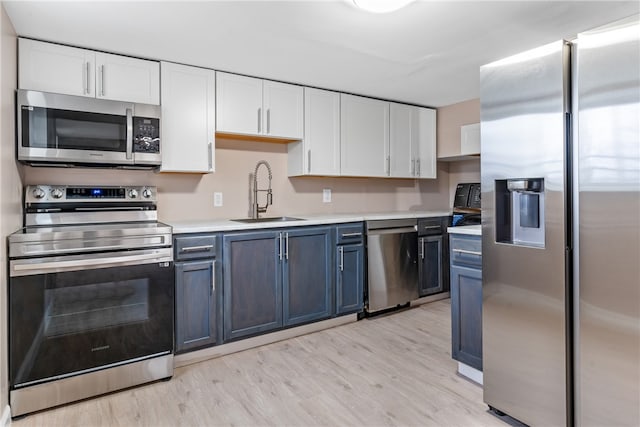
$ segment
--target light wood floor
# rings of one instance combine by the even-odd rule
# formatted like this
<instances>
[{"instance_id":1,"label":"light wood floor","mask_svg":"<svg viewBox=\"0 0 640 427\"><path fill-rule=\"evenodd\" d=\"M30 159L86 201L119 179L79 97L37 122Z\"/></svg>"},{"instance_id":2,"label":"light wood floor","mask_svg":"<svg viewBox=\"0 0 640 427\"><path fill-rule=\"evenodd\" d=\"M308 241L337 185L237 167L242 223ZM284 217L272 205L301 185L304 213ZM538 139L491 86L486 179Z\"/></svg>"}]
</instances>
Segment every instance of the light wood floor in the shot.
<instances>
[{"instance_id":1,"label":"light wood floor","mask_svg":"<svg viewBox=\"0 0 640 427\"><path fill-rule=\"evenodd\" d=\"M448 299L385 316L369 319L211 360L177 369L171 381L154 383L30 415L13 423L14 427L41 426L208 426L218 425L251 426L257 425L298 426L326 425L337 426L506 426L503 422L488 412L482 401L482 388L456 375L456 364L450 357L450 308Z\"/></svg>"}]
</instances>

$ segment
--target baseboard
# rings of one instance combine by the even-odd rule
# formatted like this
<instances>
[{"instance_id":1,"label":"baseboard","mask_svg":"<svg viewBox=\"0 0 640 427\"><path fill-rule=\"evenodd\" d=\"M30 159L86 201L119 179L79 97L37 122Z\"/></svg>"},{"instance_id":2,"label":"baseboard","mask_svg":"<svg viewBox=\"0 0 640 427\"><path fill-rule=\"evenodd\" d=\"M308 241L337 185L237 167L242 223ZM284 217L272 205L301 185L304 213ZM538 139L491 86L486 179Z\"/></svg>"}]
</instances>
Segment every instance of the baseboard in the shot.
<instances>
[{"instance_id":1,"label":"baseboard","mask_svg":"<svg viewBox=\"0 0 640 427\"><path fill-rule=\"evenodd\" d=\"M411 301L411 306L415 306L440 300L450 298L450 292L449 291L424 297Z\"/></svg>"},{"instance_id":2,"label":"baseboard","mask_svg":"<svg viewBox=\"0 0 640 427\"><path fill-rule=\"evenodd\" d=\"M0 419L0 427L10 426L11 422L11 413L10 406L6 404L2 413L2 417Z\"/></svg>"},{"instance_id":3,"label":"baseboard","mask_svg":"<svg viewBox=\"0 0 640 427\"><path fill-rule=\"evenodd\" d=\"M174 365L176 368L237 352L277 342L283 340L339 326L357 321L357 314L351 314L292 328L277 331L254 337L203 349L177 355L174 358Z\"/></svg>"},{"instance_id":4,"label":"baseboard","mask_svg":"<svg viewBox=\"0 0 640 427\"><path fill-rule=\"evenodd\" d=\"M483 385L483 372L465 364L458 361L458 373L463 376L467 378L481 386Z\"/></svg>"}]
</instances>

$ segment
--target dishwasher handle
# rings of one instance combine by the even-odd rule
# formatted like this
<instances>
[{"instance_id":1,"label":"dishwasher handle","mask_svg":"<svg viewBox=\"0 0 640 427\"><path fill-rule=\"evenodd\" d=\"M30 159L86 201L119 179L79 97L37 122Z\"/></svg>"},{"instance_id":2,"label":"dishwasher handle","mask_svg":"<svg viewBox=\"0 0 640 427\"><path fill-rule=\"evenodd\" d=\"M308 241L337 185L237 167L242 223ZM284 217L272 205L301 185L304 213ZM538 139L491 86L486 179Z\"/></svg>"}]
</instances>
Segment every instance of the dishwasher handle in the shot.
<instances>
[{"instance_id":1,"label":"dishwasher handle","mask_svg":"<svg viewBox=\"0 0 640 427\"><path fill-rule=\"evenodd\" d=\"M413 226L394 228L372 229L368 231L368 235L372 236L377 235L392 234L415 233L417 232L417 225Z\"/></svg>"}]
</instances>

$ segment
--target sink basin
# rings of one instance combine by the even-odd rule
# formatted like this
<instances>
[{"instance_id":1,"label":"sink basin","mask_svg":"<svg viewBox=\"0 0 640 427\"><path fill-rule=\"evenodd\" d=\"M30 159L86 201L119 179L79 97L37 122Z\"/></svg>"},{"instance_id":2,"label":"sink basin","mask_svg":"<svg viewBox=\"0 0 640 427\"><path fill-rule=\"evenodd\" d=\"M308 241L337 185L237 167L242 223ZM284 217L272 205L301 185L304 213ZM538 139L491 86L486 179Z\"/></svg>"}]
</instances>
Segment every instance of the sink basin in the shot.
<instances>
[{"instance_id":1,"label":"sink basin","mask_svg":"<svg viewBox=\"0 0 640 427\"><path fill-rule=\"evenodd\" d=\"M273 217L253 218L233 219L231 220L235 222L248 223L254 223L273 222L296 221L302 220L303 219L291 217L283 216L281 217Z\"/></svg>"}]
</instances>

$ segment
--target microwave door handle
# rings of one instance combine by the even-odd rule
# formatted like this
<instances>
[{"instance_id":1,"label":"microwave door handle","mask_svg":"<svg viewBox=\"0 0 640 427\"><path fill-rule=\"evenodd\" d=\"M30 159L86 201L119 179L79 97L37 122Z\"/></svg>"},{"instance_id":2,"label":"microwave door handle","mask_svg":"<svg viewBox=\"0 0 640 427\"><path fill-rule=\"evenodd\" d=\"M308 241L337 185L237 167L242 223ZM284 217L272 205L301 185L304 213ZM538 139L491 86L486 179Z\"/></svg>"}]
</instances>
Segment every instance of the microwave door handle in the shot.
<instances>
[{"instance_id":1,"label":"microwave door handle","mask_svg":"<svg viewBox=\"0 0 640 427\"><path fill-rule=\"evenodd\" d=\"M126 160L132 160L133 138L133 112L131 108L127 108L126 111Z\"/></svg>"}]
</instances>

